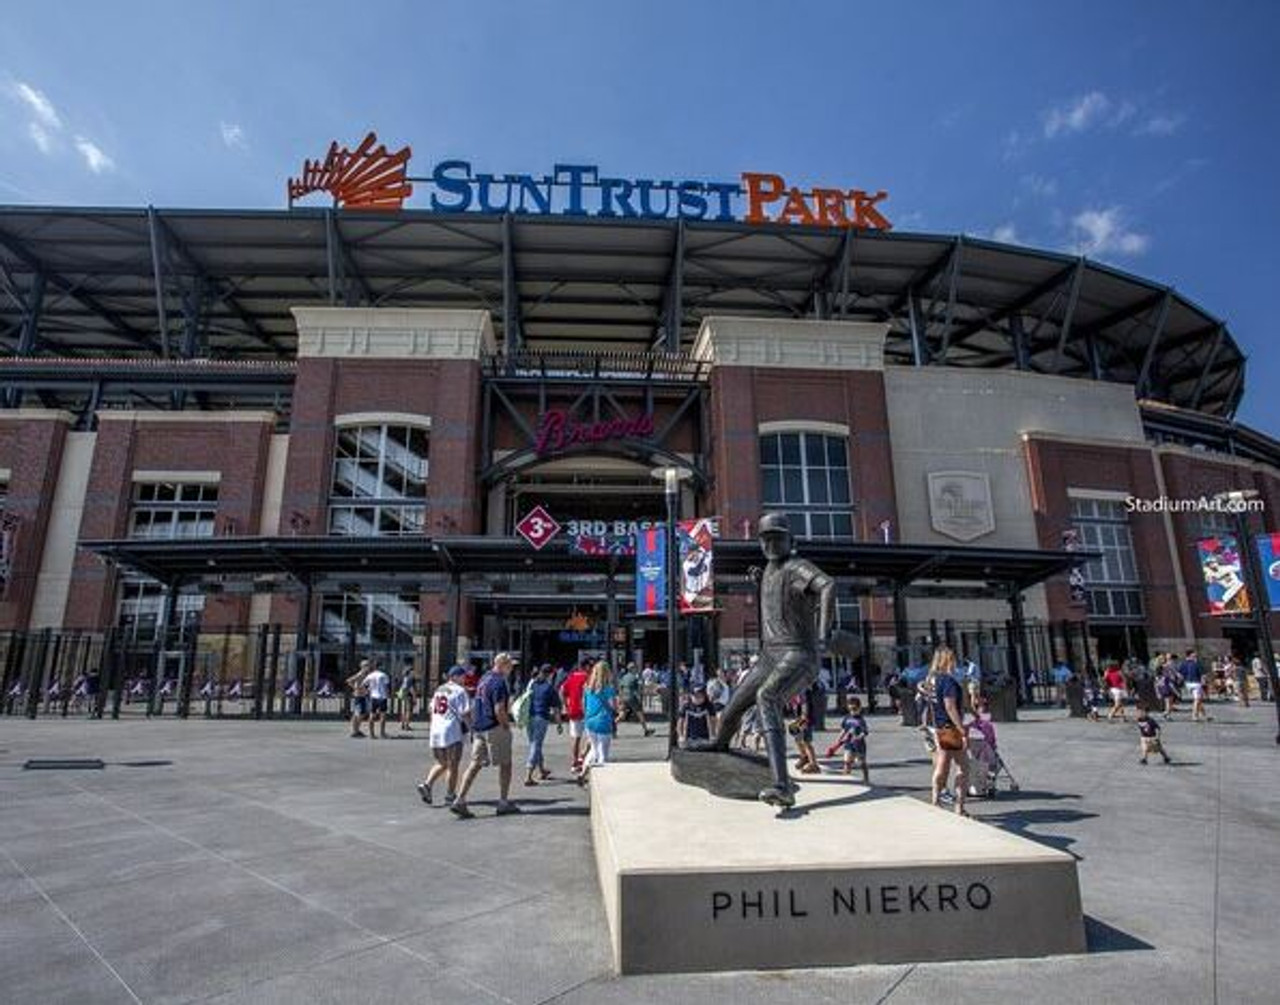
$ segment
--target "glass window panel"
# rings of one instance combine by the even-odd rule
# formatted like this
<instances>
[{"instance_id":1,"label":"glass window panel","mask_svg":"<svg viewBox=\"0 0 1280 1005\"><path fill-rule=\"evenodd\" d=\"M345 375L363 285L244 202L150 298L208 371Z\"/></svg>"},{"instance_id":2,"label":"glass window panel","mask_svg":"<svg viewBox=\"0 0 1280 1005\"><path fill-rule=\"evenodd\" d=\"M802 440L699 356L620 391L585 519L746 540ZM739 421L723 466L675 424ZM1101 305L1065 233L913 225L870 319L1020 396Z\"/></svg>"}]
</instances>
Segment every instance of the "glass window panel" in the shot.
<instances>
[{"instance_id":1,"label":"glass window panel","mask_svg":"<svg viewBox=\"0 0 1280 1005\"><path fill-rule=\"evenodd\" d=\"M760 437L760 461L762 465L778 466L781 462L781 458L777 434L771 434Z\"/></svg>"},{"instance_id":2,"label":"glass window panel","mask_svg":"<svg viewBox=\"0 0 1280 1005\"><path fill-rule=\"evenodd\" d=\"M799 466L801 462L801 456L799 438L799 434L779 434L782 464L788 466Z\"/></svg>"},{"instance_id":3,"label":"glass window panel","mask_svg":"<svg viewBox=\"0 0 1280 1005\"><path fill-rule=\"evenodd\" d=\"M825 504L829 502L828 484L826 472L821 469L815 470L811 469L808 474L808 503L813 504Z\"/></svg>"},{"instance_id":4,"label":"glass window panel","mask_svg":"<svg viewBox=\"0 0 1280 1005\"><path fill-rule=\"evenodd\" d=\"M358 427L358 456L363 459L369 459L376 460L381 456L384 427L380 426Z\"/></svg>"},{"instance_id":5,"label":"glass window panel","mask_svg":"<svg viewBox=\"0 0 1280 1005\"><path fill-rule=\"evenodd\" d=\"M810 532L812 537L819 538L829 538L831 535L831 524L829 514L821 513L814 513L810 515Z\"/></svg>"},{"instance_id":6,"label":"glass window panel","mask_svg":"<svg viewBox=\"0 0 1280 1005\"><path fill-rule=\"evenodd\" d=\"M849 504L851 500L847 471L843 469L835 469L830 472L830 498L832 503Z\"/></svg>"},{"instance_id":7,"label":"glass window panel","mask_svg":"<svg viewBox=\"0 0 1280 1005\"><path fill-rule=\"evenodd\" d=\"M846 443L844 437L826 437L828 466L834 468L847 469L848 465Z\"/></svg>"},{"instance_id":8,"label":"glass window panel","mask_svg":"<svg viewBox=\"0 0 1280 1005\"><path fill-rule=\"evenodd\" d=\"M843 538L853 538L853 523L851 514L847 512L836 512L831 514L832 532L833 536Z\"/></svg>"},{"instance_id":9,"label":"glass window panel","mask_svg":"<svg viewBox=\"0 0 1280 1005\"><path fill-rule=\"evenodd\" d=\"M783 472L784 501L790 503L804 503L802 472L798 469L787 468Z\"/></svg>"},{"instance_id":10,"label":"glass window panel","mask_svg":"<svg viewBox=\"0 0 1280 1005\"><path fill-rule=\"evenodd\" d=\"M349 458L358 457L359 439L358 429L354 427L345 427L338 430L335 445L335 453L338 457Z\"/></svg>"},{"instance_id":11,"label":"glass window panel","mask_svg":"<svg viewBox=\"0 0 1280 1005\"><path fill-rule=\"evenodd\" d=\"M825 450L824 437L817 434L805 434L803 438L804 442L804 455L806 465L810 467L825 467Z\"/></svg>"}]
</instances>

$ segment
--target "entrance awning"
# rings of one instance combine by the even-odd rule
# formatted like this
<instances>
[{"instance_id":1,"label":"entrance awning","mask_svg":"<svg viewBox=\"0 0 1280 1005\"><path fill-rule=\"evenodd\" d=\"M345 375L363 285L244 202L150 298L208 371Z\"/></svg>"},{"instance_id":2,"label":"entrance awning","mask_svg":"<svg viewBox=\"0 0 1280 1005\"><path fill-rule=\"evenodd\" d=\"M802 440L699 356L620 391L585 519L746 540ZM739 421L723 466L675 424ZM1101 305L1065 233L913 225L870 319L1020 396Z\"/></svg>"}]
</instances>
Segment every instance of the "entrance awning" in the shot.
<instances>
[{"instance_id":1,"label":"entrance awning","mask_svg":"<svg viewBox=\"0 0 1280 1005\"><path fill-rule=\"evenodd\" d=\"M80 546L119 566L142 573L168 585L193 586L203 582L284 574L304 585L330 581L356 584L417 577L505 574L516 576L595 575L631 576L633 560L625 557L604 558L571 553L567 540L553 540L537 552L520 538L481 536L456 536L432 538L274 537L228 537L188 540L102 540L82 542ZM882 588L904 589L918 583L922 592L945 596L953 583L956 596L971 596L978 591L1006 597L1098 557L1092 552L846 542L801 542L797 551L835 577L863 581ZM720 540L716 546L716 577L727 585L743 582L750 568L765 563L755 540Z\"/></svg>"}]
</instances>

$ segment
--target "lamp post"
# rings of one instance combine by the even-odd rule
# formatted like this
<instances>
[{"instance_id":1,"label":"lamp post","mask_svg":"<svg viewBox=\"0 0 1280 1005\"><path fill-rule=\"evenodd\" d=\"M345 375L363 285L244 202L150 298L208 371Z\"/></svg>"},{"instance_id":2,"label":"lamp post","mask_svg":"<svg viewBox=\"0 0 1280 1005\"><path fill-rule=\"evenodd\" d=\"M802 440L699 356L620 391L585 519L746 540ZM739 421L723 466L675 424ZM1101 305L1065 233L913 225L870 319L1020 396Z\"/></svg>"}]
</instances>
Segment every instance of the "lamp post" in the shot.
<instances>
[{"instance_id":1,"label":"lamp post","mask_svg":"<svg viewBox=\"0 0 1280 1005\"><path fill-rule=\"evenodd\" d=\"M1245 517L1247 501L1259 497L1257 490L1234 490L1217 494L1213 497L1215 502L1228 508L1234 519L1241 565L1247 587L1252 599L1251 610L1258 638L1260 653L1270 683L1271 693L1277 716L1277 733L1275 742L1280 746L1280 696L1274 649L1269 628L1269 604L1265 583L1255 560L1252 541Z\"/></svg>"},{"instance_id":2,"label":"lamp post","mask_svg":"<svg viewBox=\"0 0 1280 1005\"><path fill-rule=\"evenodd\" d=\"M676 717L679 705L680 689L676 656L678 636L677 630L678 608L678 585L679 567L676 525L679 514L679 492L680 482L689 477L692 472L682 468L668 466L652 470L652 477L663 482L666 508L667 627L669 676L668 695L669 726L668 733L668 754L678 746Z\"/></svg>"}]
</instances>

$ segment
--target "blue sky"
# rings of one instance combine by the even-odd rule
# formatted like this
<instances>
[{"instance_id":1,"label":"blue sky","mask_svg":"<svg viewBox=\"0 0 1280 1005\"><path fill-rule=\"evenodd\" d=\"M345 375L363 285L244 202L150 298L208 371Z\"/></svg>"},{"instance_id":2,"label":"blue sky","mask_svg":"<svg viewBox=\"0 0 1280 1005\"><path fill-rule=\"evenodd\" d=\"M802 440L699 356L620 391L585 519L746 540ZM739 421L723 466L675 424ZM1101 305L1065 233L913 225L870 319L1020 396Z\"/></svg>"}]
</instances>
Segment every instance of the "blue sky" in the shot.
<instances>
[{"instance_id":1,"label":"blue sky","mask_svg":"<svg viewBox=\"0 0 1280 1005\"><path fill-rule=\"evenodd\" d=\"M1227 321L1251 360L1242 420L1280 436L1280 361L1270 350L1280 228L1280 5L1258 2L669 3L531 2L142 4L118 1L10 5L0 37L0 202L225 207L281 207L286 177L335 138L354 143L371 127L392 147L412 144L419 170L447 156L465 157L482 170L542 173L557 161L593 163L625 177L736 178L742 170L774 171L803 184L852 185L891 192L886 208L898 229L973 234L1084 254L1175 287Z\"/></svg>"}]
</instances>

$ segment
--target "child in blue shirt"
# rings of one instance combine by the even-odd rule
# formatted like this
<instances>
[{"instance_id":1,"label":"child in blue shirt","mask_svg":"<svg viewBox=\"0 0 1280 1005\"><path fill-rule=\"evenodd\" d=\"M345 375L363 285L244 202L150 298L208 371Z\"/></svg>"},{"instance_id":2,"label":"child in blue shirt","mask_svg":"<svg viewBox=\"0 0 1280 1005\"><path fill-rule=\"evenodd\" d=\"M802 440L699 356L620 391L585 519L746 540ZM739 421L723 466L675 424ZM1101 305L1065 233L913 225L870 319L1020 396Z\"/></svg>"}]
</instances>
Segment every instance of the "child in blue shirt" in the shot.
<instances>
[{"instance_id":1,"label":"child in blue shirt","mask_svg":"<svg viewBox=\"0 0 1280 1005\"><path fill-rule=\"evenodd\" d=\"M838 749L843 749L843 772L850 775L855 761L860 765L864 784L869 784L869 772L866 751L867 724L862 712L861 700L856 697L850 697L847 704L847 713L841 723L841 732L836 742L828 752L828 756Z\"/></svg>"}]
</instances>

